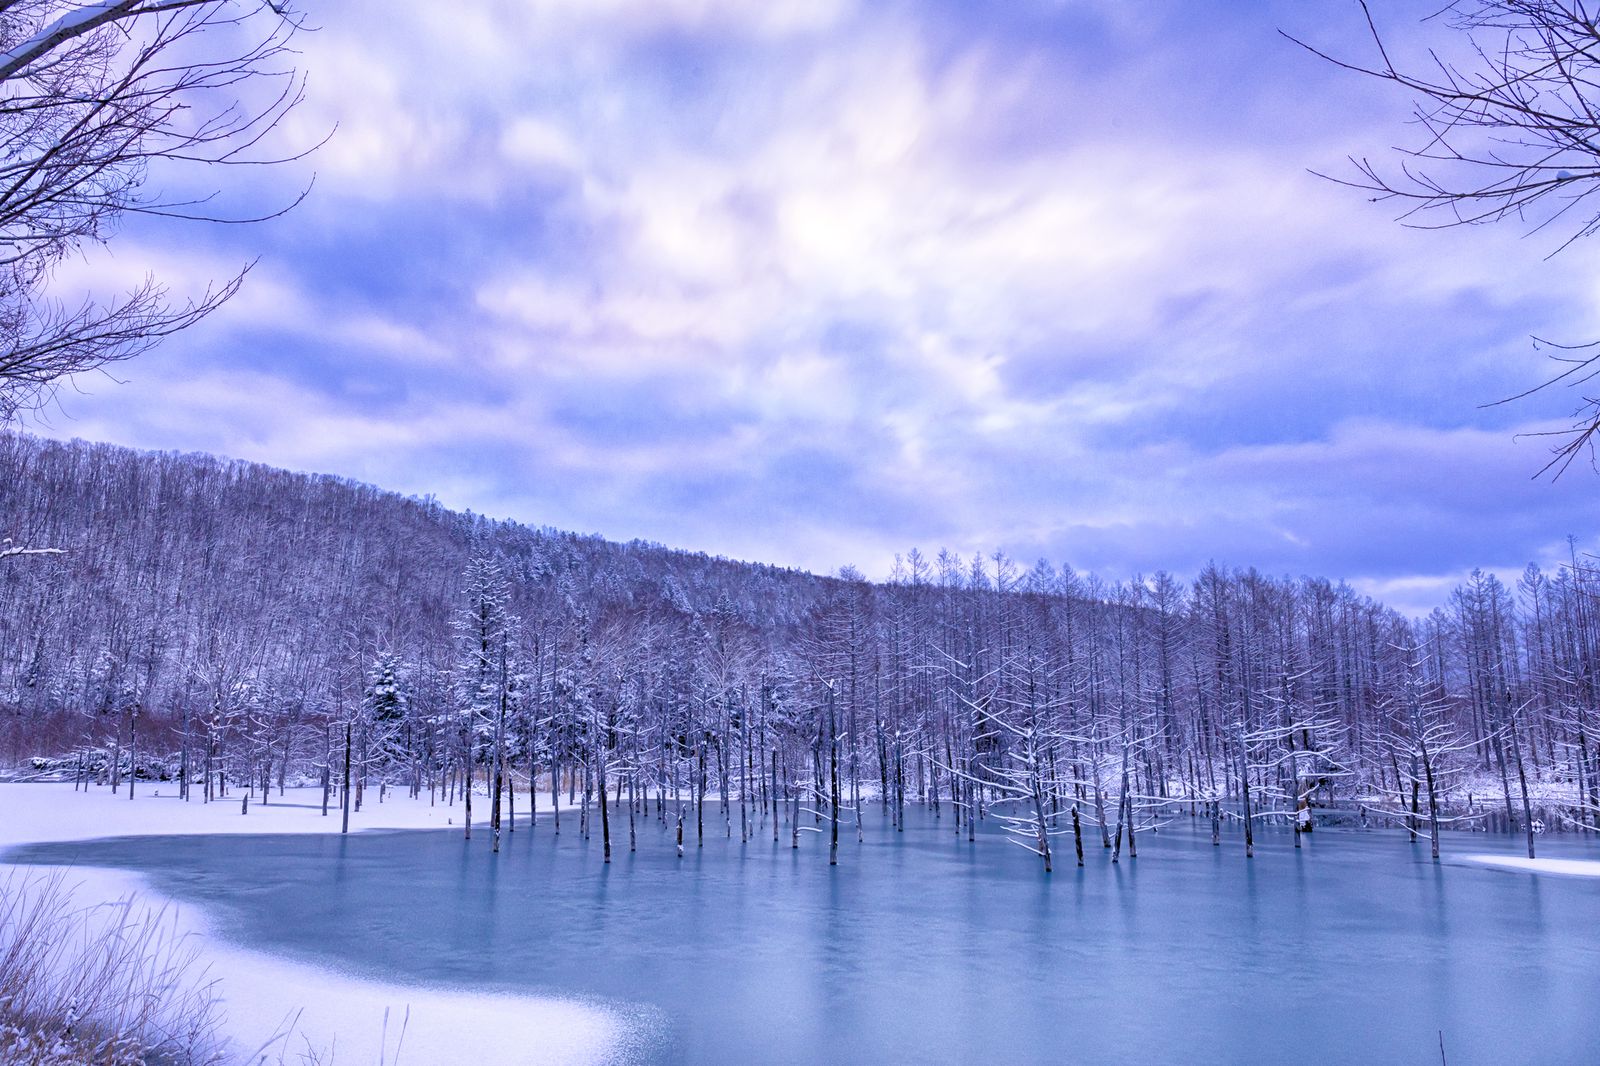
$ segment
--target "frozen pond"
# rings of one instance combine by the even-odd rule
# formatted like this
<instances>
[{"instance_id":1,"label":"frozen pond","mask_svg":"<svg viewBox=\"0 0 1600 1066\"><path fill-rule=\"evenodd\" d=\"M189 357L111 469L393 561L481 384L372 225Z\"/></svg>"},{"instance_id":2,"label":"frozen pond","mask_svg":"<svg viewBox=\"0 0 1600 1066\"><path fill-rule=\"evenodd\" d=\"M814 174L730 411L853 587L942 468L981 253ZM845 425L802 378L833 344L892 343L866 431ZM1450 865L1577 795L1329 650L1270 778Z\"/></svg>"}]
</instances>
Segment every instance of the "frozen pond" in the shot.
<instances>
[{"instance_id":1,"label":"frozen pond","mask_svg":"<svg viewBox=\"0 0 1600 1066\"><path fill-rule=\"evenodd\" d=\"M1442 867L1397 832L1318 831L1298 852L1287 835L1261 832L1255 860L1246 862L1236 834L1213 849L1206 826L1181 822L1140 840L1140 857L1113 867L1097 845L1079 871L1064 837L1056 874L1045 877L1032 856L990 834L957 840L950 822L915 816L901 835L871 809L864 845L841 833L841 866L827 866L825 838L803 833L799 852L767 838L744 846L708 817L706 846L676 858L667 828L642 820L638 853L627 853L625 822L612 866L602 865L599 836L583 842L569 814L561 836L522 826L494 856L485 830L468 843L451 831L368 833L344 837L291 836L146 838L18 848L11 860L125 867L145 871L166 894L204 906L239 943L375 977L575 995L638 1008L655 1021L641 1061L673 1063L1103 1063L1438 1063L1441 1029L1450 1066L1527 1061L1579 1063L1600 1060L1600 883L1450 863L1449 852L1517 851L1517 841L1480 834L1450 837ZM1549 855L1595 858L1593 842L1544 840Z\"/></svg>"}]
</instances>

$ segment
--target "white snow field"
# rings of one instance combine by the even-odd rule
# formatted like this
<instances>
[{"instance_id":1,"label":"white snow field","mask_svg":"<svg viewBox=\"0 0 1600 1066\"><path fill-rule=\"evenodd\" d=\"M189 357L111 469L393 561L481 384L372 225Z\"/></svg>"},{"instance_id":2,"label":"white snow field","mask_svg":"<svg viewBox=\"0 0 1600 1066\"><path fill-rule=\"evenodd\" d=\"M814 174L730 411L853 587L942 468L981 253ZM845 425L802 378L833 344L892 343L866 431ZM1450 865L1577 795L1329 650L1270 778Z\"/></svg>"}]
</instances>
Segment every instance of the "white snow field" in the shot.
<instances>
[{"instance_id":1,"label":"white snow field","mask_svg":"<svg viewBox=\"0 0 1600 1066\"><path fill-rule=\"evenodd\" d=\"M1487 854L1474 854L1461 857L1463 861L1498 868L1521 871L1537 874L1546 874L1575 877L1600 878L1600 860L1589 860L1546 858L1529 859L1522 857Z\"/></svg>"},{"instance_id":2,"label":"white snow field","mask_svg":"<svg viewBox=\"0 0 1600 1066\"><path fill-rule=\"evenodd\" d=\"M223 999L226 1032L242 1055L259 1048L293 1019L295 1036L271 1050L296 1063L308 1045L320 1052L334 1049L333 1066L368 1066L381 1062L393 1063L402 1022L406 1028L397 1061L402 1064L585 1064L612 1061L623 1046L626 1027L620 1014L573 1000L377 982L241 948L218 938L194 908L179 909L130 871L73 867L64 878L84 906L135 896L141 904L167 908L181 930L193 936ZM133 801L102 788L76 793L68 783L0 783L0 849L14 845L125 836L239 833L338 833L339 810L320 815L320 788L290 789L282 803L252 804L245 816L236 797L209 804L176 799L176 787L144 784ZM351 815L351 829L461 828L462 807L429 806L427 798L412 801L401 792ZM0 876L30 868L0 864ZM32 868L44 875L58 868Z\"/></svg>"}]
</instances>

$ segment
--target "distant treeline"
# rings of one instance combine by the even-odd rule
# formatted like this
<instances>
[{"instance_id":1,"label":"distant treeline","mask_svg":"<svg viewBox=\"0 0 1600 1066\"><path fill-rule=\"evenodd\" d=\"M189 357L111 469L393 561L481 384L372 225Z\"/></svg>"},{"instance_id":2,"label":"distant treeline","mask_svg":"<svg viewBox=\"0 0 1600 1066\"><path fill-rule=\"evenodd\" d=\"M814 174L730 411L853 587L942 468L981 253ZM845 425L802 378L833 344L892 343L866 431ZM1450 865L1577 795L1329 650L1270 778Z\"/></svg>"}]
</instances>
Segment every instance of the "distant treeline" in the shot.
<instances>
[{"instance_id":1,"label":"distant treeline","mask_svg":"<svg viewBox=\"0 0 1600 1066\"><path fill-rule=\"evenodd\" d=\"M848 831L869 796L898 813L908 801L952 808L958 825L997 816L1045 859L1072 819L1111 845L1113 829L1144 827L1175 801L1311 826L1318 810L1342 806L1423 826L1446 824L1461 781L1491 782L1505 818L1526 831L1539 800L1576 828L1600 814L1595 698L1600 585L1578 559L1549 575L1530 565L1513 590L1478 572L1426 619L1416 623L1340 584L1208 567L1188 584L1165 574L1112 585L1042 561L1025 569L1004 556L904 555L887 583L871 584L851 569L829 577L485 519L338 478L293 474L253 464L0 434L0 538L66 554L0 557L0 759L72 756L112 778L139 763L128 749L158 752L205 796L308 776L338 786L349 763L353 786L458 789L470 778L496 798L529 786L629 801L630 812L649 794L717 796L728 833L735 803L746 835L769 809L803 802Z\"/></svg>"}]
</instances>

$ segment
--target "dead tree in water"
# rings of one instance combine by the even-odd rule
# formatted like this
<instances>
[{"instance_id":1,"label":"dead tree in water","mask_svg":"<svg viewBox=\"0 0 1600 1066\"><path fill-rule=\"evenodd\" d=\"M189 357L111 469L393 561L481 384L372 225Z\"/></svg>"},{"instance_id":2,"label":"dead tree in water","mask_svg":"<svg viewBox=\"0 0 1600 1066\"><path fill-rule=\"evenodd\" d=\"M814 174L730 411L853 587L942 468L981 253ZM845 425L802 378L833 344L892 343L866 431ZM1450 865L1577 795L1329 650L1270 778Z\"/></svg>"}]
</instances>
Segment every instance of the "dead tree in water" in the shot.
<instances>
[{"instance_id":1,"label":"dead tree in water","mask_svg":"<svg viewBox=\"0 0 1600 1066\"><path fill-rule=\"evenodd\" d=\"M829 739L829 765L830 783L829 788L830 810L830 843L829 856L830 866L837 865L840 805L839 754L839 741L836 685L830 681L826 686L827 692L827 720Z\"/></svg>"},{"instance_id":2,"label":"dead tree in water","mask_svg":"<svg viewBox=\"0 0 1600 1066\"><path fill-rule=\"evenodd\" d=\"M1241 787L1241 818L1245 844L1245 857L1249 859L1253 858L1254 839L1249 752L1243 721L1236 723L1238 775Z\"/></svg>"},{"instance_id":3,"label":"dead tree in water","mask_svg":"<svg viewBox=\"0 0 1600 1066\"><path fill-rule=\"evenodd\" d=\"M1423 652L1408 632L1400 632L1389 647L1395 654L1401 681L1399 694L1384 705L1396 713L1393 727L1380 737L1380 747L1386 750L1395 775L1393 795L1398 801L1399 811L1378 809L1378 813L1403 816L1409 829L1415 821L1415 801L1411 810L1405 810L1405 793L1409 789L1414 801L1419 793L1426 794L1431 858L1437 862L1440 857L1440 827L1467 819L1447 817L1441 814L1440 796L1466 769L1464 761L1474 748L1474 742L1452 723L1448 701L1442 698L1437 680L1427 676Z\"/></svg>"},{"instance_id":4,"label":"dead tree in water","mask_svg":"<svg viewBox=\"0 0 1600 1066\"><path fill-rule=\"evenodd\" d=\"M601 761L596 774L598 786L599 800L602 828L604 862L608 865L611 861L611 845L604 755L597 753L597 758Z\"/></svg>"},{"instance_id":5,"label":"dead tree in water","mask_svg":"<svg viewBox=\"0 0 1600 1066\"><path fill-rule=\"evenodd\" d=\"M1063 831L1049 826L1055 784L1050 778L1045 753L1053 736L1042 738L1037 731L1036 718L1012 721L1007 713L1001 712L990 715L991 726L1005 734L1008 740L1003 761L989 770L987 782L980 782L956 768L945 768L955 777L964 778L973 789L985 785L996 794L989 806L1011 841L1041 858L1045 874L1053 871L1053 858L1049 838ZM1081 830L1074 830L1081 856Z\"/></svg>"}]
</instances>

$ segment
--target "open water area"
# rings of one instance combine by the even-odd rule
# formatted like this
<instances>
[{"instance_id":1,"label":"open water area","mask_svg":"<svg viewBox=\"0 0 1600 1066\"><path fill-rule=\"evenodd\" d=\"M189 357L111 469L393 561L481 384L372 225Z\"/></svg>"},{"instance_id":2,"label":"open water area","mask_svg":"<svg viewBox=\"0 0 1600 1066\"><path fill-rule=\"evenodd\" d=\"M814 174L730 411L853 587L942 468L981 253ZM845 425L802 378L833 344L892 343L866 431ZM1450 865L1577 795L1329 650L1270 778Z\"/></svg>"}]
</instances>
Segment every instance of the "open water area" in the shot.
<instances>
[{"instance_id":1,"label":"open water area","mask_svg":"<svg viewBox=\"0 0 1600 1066\"><path fill-rule=\"evenodd\" d=\"M117 867L143 872L161 893L203 910L222 936L250 948L381 980L558 995L601 1002L635 1018L641 1035L627 1055L640 1063L1439 1063L1441 1032L1448 1064L1600 1063L1600 881L1485 868L1452 856L1486 852L1520 854L1521 839L1485 833L1448 833L1441 865L1398 830L1319 829L1295 849L1290 832L1263 828L1250 861L1235 827L1213 848L1207 821L1186 816L1139 839L1139 856L1117 862L1086 832L1086 868L1075 867L1070 836L1058 837L1055 873L989 825L970 843L949 818L909 809L903 833L871 806L859 845L851 822L841 830L840 865L829 868L826 836L806 831L794 850L786 826L775 844L769 822L746 844L709 810L703 847L688 819L685 857L676 856L672 826L641 818L637 852L628 852L626 815L614 819L613 863L604 865L598 823L586 841L569 811L557 836L544 813L533 830L522 820L494 855L486 827L468 841L454 831L369 832L351 835L148 837L14 848L8 861ZM1595 859L1594 840L1542 839L1541 855Z\"/></svg>"}]
</instances>

